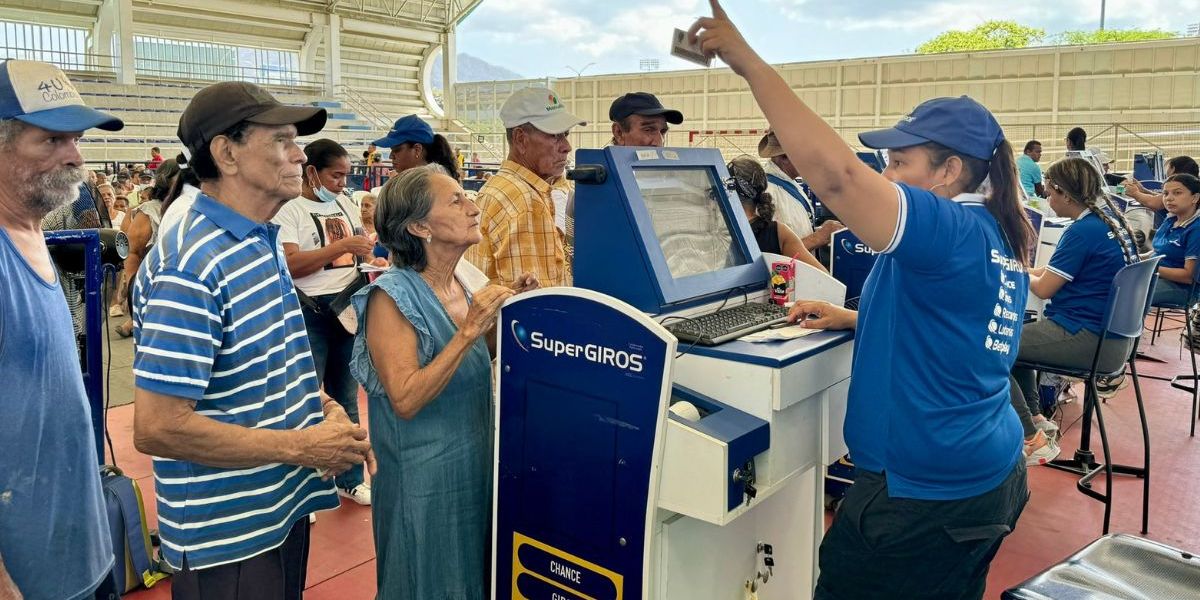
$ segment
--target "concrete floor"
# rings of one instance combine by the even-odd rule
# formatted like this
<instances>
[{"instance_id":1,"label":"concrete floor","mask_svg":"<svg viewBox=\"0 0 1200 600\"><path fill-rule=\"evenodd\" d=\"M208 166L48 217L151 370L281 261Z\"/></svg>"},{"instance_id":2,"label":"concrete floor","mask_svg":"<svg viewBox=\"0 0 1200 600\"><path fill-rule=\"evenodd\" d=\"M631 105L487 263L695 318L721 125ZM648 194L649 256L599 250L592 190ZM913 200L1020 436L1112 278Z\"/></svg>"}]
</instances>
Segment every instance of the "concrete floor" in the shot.
<instances>
[{"instance_id":1,"label":"concrete floor","mask_svg":"<svg viewBox=\"0 0 1200 600\"><path fill-rule=\"evenodd\" d=\"M1102 505L1077 493L1073 475L1043 467L1031 468L1029 485L1033 495L1016 530L1005 542L991 569L985 598L999 598L1001 592L1057 562L1101 535ZM1142 378L1142 386L1149 415L1153 454L1150 531L1146 537L1195 552L1200 549L1200 441L1188 435L1191 396L1163 382ZM306 599L364 600L375 596L375 563L370 509L344 502L340 509L320 514L313 535ZM122 406L132 400L132 340L112 337L111 409L108 417L119 465L140 483L145 497L153 498L153 481L150 458L132 448L132 406ZM1132 385L1103 406L1116 461L1135 465L1141 462L1141 443ZM1141 503L1141 480L1117 477L1111 531L1139 534ZM1147 353L1166 362L1159 363L1139 361L1140 374L1172 376L1191 367L1178 348L1178 332L1167 332ZM1078 445L1080 405L1076 402L1062 406L1063 457L1069 457ZM140 590L126 596L134 600L166 599L171 595L169 579L150 590ZM153 502L146 504L152 528L156 512ZM761 597L794 600L803 596L782 594ZM366 401L360 398L360 413L367 416ZM1093 445L1099 455L1098 433ZM113 318L110 327L122 319Z\"/></svg>"}]
</instances>

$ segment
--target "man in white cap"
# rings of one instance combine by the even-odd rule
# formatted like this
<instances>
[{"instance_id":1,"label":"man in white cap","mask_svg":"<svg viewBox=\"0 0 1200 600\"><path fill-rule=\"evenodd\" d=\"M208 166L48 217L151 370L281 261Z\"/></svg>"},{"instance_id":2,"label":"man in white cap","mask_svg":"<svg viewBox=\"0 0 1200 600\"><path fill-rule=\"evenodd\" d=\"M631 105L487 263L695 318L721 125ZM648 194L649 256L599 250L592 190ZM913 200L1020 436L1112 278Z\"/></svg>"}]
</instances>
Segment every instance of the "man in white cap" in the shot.
<instances>
[{"instance_id":1,"label":"man in white cap","mask_svg":"<svg viewBox=\"0 0 1200 600\"><path fill-rule=\"evenodd\" d=\"M0 598L50 599L107 598L116 593L112 573L114 558L101 489L97 443L88 399L83 383L72 320L60 281L46 245L41 223L46 214L76 199L87 175L77 143L87 129L121 130L123 121L88 107L63 72L50 64L12 59L0 64L0 192L0 335L0 373L7 374L3 418L0 422L0 454L5 458L0 474Z\"/></svg>"},{"instance_id":2,"label":"man in white cap","mask_svg":"<svg viewBox=\"0 0 1200 600\"><path fill-rule=\"evenodd\" d=\"M500 113L509 146L509 153L499 170L479 191L476 201L480 209L482 241L468 251L467 258L486 274L492 284L518 285L524 274L531 273L545 286L569 285L562 234L555 224L556 207L552 195L552 181L562 175L572 148L567 138L570 129L585 122L567 111L554 92L545 88L527 88L515 92L502 107Z\"/></svg>"}]
</instances>

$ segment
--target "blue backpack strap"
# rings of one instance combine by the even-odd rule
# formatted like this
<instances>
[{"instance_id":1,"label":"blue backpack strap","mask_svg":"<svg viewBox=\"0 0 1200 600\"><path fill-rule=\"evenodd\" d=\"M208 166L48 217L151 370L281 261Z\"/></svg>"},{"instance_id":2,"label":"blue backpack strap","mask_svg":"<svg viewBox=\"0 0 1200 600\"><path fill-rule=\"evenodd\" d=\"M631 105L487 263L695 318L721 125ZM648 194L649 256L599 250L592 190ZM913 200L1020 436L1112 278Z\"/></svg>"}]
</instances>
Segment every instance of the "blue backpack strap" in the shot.
<instances>
[{"instance_id":1,"label":"blue backpack strap","mask_svg":"<svg viewBox=\"0 0 1200 600\"><path fill-rule=\"evenodd\" d=\"M773 174L767 174L768 181L783 189L804 207L809 216L810 220L814 218L814 214L813 209L808 199L798 189L795 183Z\"/></svg>"},{"instance_id":2,"label":"blue backpack strap","mask_svg":"<svg viewBox=\"0 0 1200 600\"><path fill-rule=\"evenodd\" d=\"M131 561L134 572L140 577L143 584L150 587L164 576L156 574L143 532L142 507L140 495L132 479L124 476L120 470L110 466L104 474L103 483L105 490L115 498L122 516L127 553ZM124 557L117 557L119 562Z\"/></svg>"}]
</instances>

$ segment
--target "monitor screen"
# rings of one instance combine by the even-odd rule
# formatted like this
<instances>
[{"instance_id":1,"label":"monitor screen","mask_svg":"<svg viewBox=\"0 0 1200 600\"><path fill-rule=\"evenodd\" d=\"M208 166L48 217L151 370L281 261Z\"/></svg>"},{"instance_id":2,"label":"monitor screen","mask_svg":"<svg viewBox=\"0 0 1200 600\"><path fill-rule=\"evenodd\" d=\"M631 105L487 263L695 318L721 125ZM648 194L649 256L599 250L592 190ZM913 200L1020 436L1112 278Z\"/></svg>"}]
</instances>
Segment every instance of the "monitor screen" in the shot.
<instances>
[{"instance_id":1,"label":"monitor screen","mask_svg":"<svg viewBox=\"0 0 1200 600\"><path fill-rule=\"evenodd\" d=\"M1078 151L1068 150L1065 155L1069 158L1081 158L1089 162L1095 171L1100 175L1102 179L1105 172L1103 166L1098 158L1093 151L1089 150Z\"/></svg>"},{"instance_id":2,"label":"monitor screen","mask_svg":"<svg viewBox=\"0 0 1200 600\"><path fill-rule=\"evenodd\" d=\"M635 168L633 172L671 275L675 279L712 272L749 263L748 259L730 231L734 224L722 208L712 170L706 167L660 168Z\"/></svg>"}]
</instances>

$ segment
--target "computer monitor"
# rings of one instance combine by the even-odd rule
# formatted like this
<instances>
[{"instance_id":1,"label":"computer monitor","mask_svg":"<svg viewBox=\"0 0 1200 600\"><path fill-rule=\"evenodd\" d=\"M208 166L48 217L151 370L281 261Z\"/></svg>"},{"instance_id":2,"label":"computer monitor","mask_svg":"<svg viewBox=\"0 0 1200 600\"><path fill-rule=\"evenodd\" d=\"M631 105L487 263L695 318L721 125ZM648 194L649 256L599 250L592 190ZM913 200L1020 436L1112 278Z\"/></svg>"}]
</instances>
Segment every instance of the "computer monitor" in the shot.
<instances>
[{"instance_id":1,"label":"computer monitor","mask_svg":"<svg viewBox=\"0 0 1200 600\"><path fill-rule=\"evenodd\" d=\"M636 184L651 220L656 237L671 276L676 279L717 271L746 264L746 255L731 233L733 225L717 197L717 191L708 168L703 167L663 168L634 167L633 173Z\"/></svg>"},{"instance_id":2,"label":"computer monitor","mask_svg":"<svg viewBox=\"0 0 1200 600\"><path fill-rule=\"evenodd\" d=\"M1105 172L1103 166L1095 153L1091 150L1085 150L1080 151L1074 150L1068 150L1065 155L1069 158L1081 158L1089 162L1100 176L1101 176L1102 180Z\"/></svg>"},{"instance_id":3,"label":"computer monitor","mask_svg":"<svg viewBox=\"0 0 1200 600\"><path fill-rule=\"evenodd\" d=\"M573 285L611 295L649 313L662 313L710 301L737 290L766 287L768 273L739 199L725 187L729 176L723 158L717 149L685 148L635 148L614 146L600 150L578 150L576 157L577 169L569 174L575 180Z\"/></svg>"}]
</instances>

